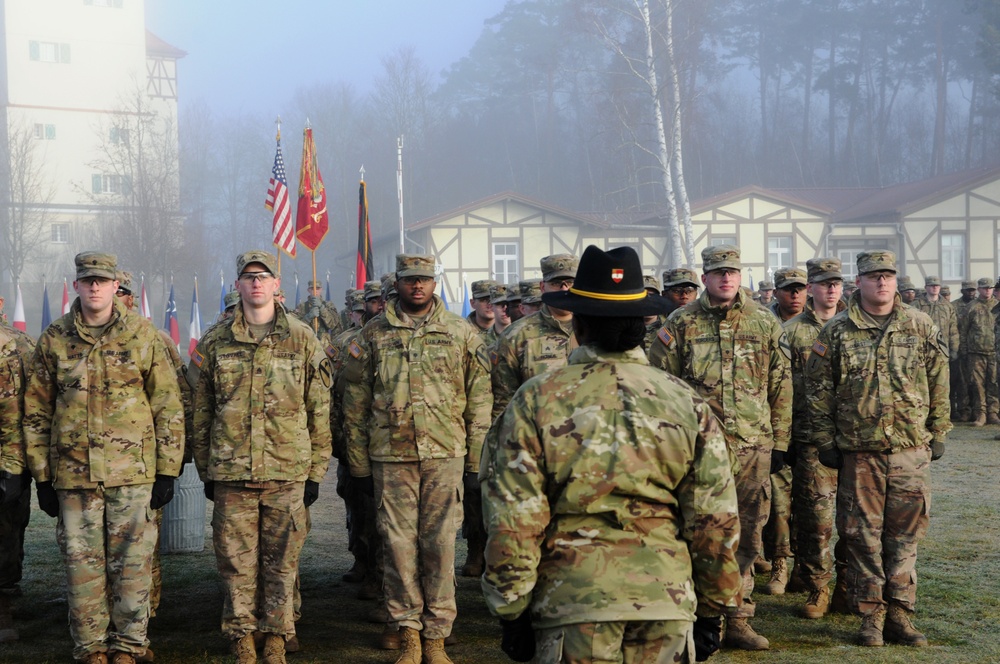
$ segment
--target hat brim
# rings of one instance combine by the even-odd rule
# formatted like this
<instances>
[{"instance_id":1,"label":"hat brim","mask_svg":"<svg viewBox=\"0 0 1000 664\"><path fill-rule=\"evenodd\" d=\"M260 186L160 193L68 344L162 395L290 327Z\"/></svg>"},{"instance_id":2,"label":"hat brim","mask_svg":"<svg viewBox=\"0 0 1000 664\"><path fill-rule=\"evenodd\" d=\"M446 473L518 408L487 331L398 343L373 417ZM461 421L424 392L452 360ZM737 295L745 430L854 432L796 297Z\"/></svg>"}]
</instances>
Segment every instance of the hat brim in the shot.
<instances>
[{"instance_id":1,"label":"hat brim","mask_svg":"<svg viewBox=\"0 0 1000 664\"><path fill-rule=\"evenodd\" d=\"M567 291L549 292L543 293L541 299L543 303L551 307L585 315L599 317L642 317L663 314L667 313L671 303L658 295L653 295L644 290L644 297L633 300L604 300L583 296Z\"/></svg>"},{"instance_id":2,"label":"hat brim","mask_svg":"<svg viewBox=\"0 0 1000 664\"><path fill-rule=\"evenodd\" d=\"M724 269L732 269L742 271L742 265L740 261L721 261L703 265L703 273Z\"/></svg>"},{"instance_id":3,"label":"hat brim","mask_svg":"<svg viewBox=\"0 0 1000 664\"><path fill-rule=\"evenodd\" d=\"M93 268L88 268L77 272L76 278L77 280L89 277L99 277L114 280L118 277L115 271L110 271Z\"/></svg>"},{"instance_id":4,"label":"hat brim","mask_svg":"<svg viewBox=\"0 0 1000 664\"><path fill-rule=\"evenodd\" d=\"M825 272L814 275L809 278L809 283L819 283L831 280L843 280L843 276L842 273L836 272Z\"/></svg>"},{"instance_id":5,"label":"hat brim","mask_svg":"<svg viewBox=\"0 0 1000 664\"><path fill-rule=\"evenodd\" d=\"M806 280L798 279L793 279L783 282L780 286L776 286L777 291L778 290L786 288L790 286L796 286L796 285L805 287L809 284Z\"/></svg>"},{"instance_id":6,"label":"hat brim","mask_svg":"<svg viewBox=\"0 0 1000 664\"><path fill-rule=\"evenodd\" d=\"M430 270L422 269L416 268L418 269L402 270L397 270L395 281L399 280L406 277L411 277L415 276L428 277L432 279L436 279L436 274Z\"/></svg>"}]
</instances>

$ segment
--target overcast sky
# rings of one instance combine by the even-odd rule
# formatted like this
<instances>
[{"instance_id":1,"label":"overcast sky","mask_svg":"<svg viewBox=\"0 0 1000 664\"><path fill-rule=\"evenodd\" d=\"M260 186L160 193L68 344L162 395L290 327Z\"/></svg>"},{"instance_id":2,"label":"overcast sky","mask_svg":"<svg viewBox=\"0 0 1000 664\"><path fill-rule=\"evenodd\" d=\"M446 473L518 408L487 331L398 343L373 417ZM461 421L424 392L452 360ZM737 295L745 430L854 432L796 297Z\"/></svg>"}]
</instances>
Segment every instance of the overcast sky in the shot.
<instances>
[{"instance_id":1,"label":"overcast sky","mask_svg":"<svg viewBox=\"0 0 1000 664\"><path fill-rule=\"evenodd\" d=\"M181 105L202 98L217 112L262 112L277 114L290 102L296 90L312 83L345 80L352 83L360 94L369 91L369 81L381 72L380 58L400 46L411 45L434 76L467 53L481 32L484 20L499 13L507 0L146 0L146 27L167 42L189 53L179 63L179 93Z\"/></svg>"}]
</instances>

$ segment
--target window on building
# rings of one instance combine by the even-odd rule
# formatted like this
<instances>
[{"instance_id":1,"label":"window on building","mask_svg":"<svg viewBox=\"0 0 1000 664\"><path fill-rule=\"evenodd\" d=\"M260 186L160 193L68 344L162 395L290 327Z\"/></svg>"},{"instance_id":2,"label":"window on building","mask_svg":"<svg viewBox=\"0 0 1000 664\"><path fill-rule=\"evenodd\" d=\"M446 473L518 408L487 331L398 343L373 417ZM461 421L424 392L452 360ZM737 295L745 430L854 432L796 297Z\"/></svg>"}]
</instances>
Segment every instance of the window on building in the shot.
<instances>
[{"instance_id":1,"label":"window on building","mask_svg":"<svg viewBox=\"0 0 1000 664\"><path fill-rule=\"evenodd\" d=\"M941 277L945 280L962 280L966 278L966 236L962 233L941 233Z\"/></svg>"},{"instance_id":2,"label":"window on building","mask_svg":"<svg viewBox=\"0 0 1000 664\"><path fill-rule=\"evenodd\" d=\"M738 245L736 236L720 235L712 235L709 239L708 244L709 246L732 245L734 246Z\"/></svg>"},{"instance_id":3,"label":"window on building","mask_svg":"<svg viewBox=\"0 0 1000 664\"><path fill-rule=\"evenodd\" d=\"M117 144L121 143L125 145L129 145L129 129L116 126L111 126L109 139L113 144Z\"/></svg>"},{"instance_id":4,"label":"window on building","mask_svg":"<svg viewBox=\"0 0 1000 664\"><path fill-rule=\"evenodd\" d=\"M51 242L54 243L64 244L70 242L70 223L53 223L51 226Z\"/></svg>"},{"instance_id":5,"label":"window on building","mask_svg":"<svg viewBox=\"0 0 1000 664\"><path fill-rule=\"evenodd\" d=\"M70 45L66 43L47 42L32 40L29 43L29 59L33 61L68 64L70 61Z\"/></svg>"},{"instance_id":6,"label":"window on building","mask_svg":"<svg viewBox=\"0 0 1000 664\"><path fill-rule=\"evenodd\" d=\"M493 279L502 284L514 283L518 281L520 272L519 267L519 248L517 242L493 242L492 247Z\"/></svg>"},{"instance_id":7,"label":"window on building","mask_svg":"<svg viewBox=\"0 0 1000 664\"><path fill-rule=\"evenodd\" d=\"M48 124L36 123L34 126L34 138L41 140L54 140L56 132L54 124Z\"/></svg>"},{"instance_id":8,"label":"window on building","mask_svg":"<svg viewBox=\"0 0 1000 664\"><path fill-rule=\"evenodd\" d=\"M775 271L782 269L794 267L794 258L792 248L792 236L770 236L768 239L768 269Z\"/></svg>"},{"instance_id":9,"label":"window on building","mask_svg":"<svg viewBox=\"0 0 1000 664\"><path fill-rule=\"evenodd\" d=\"M890 247L889 242L884 239L874 239L866 240L862 238L851 238L834 241L831 252L842 261L842 273L845 280L853 281L857 276L857 255L863 251L891 249L895 252L895 246Z\"/></svg>"},{"instance_id":10,"label":"window on building","mask_svg":"<svg viewBox=\"0 0 1000 664\"><path fill-rule=\"evenodd\" d=\"M117 174L94 174L92 177L92 193L97 194L118 194L129 195L131 192L131 179L127 176L121 176Z\"/></svg>"},{"instance_id":11,"label":"window on building","mask_svg":"<svg viewBox=\"0 0 1000 664\"><path fill-rule=\"evenodd\" d=\"M101 7L122 8L123 4L123 0L84 0L84 5Z\"/></svg>"}]
</instances>

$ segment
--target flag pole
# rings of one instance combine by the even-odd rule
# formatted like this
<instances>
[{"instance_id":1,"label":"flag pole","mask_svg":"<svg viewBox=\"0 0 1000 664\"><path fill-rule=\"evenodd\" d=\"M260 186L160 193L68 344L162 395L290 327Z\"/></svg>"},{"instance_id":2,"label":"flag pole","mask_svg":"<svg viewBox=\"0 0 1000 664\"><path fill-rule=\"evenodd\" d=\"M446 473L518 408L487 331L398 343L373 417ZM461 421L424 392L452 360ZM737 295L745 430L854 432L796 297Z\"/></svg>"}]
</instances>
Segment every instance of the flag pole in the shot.
<instances>
[{"instance_id":1,"label":"flag pole","mask_svg":"<svg viewBox=\"0 0 1000 664\"><path fill-rule=\"evenodd\" d=\"M278 275L275 276L280 277L281 269L281 256L282 252L279 245L274 242L275 252L277 255L277 269ZM281 119L279 114L275 119L276 129L276 140L280 145L280 135Z\"/></svg>"},{"instance_id":2,"label":"flag pole","mask_svg":"<svg viewBox=\"0 0 1000 664\"><path fill-rule=\"evenodd\" d=\"M400 253L405 253L404 224L403 199L403 164L402 160L403 144L403 135L400 135L397 140L397 188L399 207L399 249Z\"/></svg>"}]
</instances>

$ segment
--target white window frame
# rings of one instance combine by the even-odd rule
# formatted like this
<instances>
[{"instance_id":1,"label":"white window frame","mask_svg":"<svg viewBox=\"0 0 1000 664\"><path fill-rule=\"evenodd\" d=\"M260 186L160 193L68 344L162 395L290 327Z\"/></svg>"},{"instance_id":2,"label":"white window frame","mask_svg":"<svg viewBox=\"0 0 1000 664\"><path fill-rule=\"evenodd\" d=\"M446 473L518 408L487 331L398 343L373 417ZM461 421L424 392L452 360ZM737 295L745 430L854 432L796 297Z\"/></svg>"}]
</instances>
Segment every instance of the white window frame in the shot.
<instances>
[{"instance_id":1,"label":"white window frame","mask_svg":"<svg viewBox=\"0 0 1000 664\"><path fill-rule=\"evenodd\" d=\"M787 269L795 266L794 245L794 235L776 234L767 236L767 267L772 273L782 269ZM776 246L772 247L772 241L787 241L788 247ZM781 257L787 257L787 261L783 261Z\"/></svg>"},{"instance_id":2,"label":"white window frame","mask_svg":"<svg viewBox=\"0 0 1000 664\"><path fill-rule=\"evenodd\" d=\"M68 244L70 240L71 225L68 223L51 223L51 242L55 244Z\"/></svg>"},{"instance_id":3,"label":"white window frame","mask_svg":"<svg viewBox=\"0 0 1000 664\"><path fill-rule=\"evenodd\" d=\"M729 245L738 246L737 237L732 235L714 235L709 237L708 246L713 247L723 245Z\"/></svg>"},{"instance_id":4,"label":"white window frame","mask_svg":"<svg viewBox=\"0 0 1000 664\"><path fill-rule=\"evenodd\" d=\"M495 280L502 284L516 283L520 278L520 247L518 242L506 240L494 240L491 244L491 269ZM497 253L500 248L504 249L505 253ZM511 247L514 253L506 253Z\"/></svg>"},{"instance_id":5,"label":"white window frame","mask_svg":"<svg viewBox=\"0 0 1000 664\"><path fill-rule=\"evenodd\" d=\"M941 232L940 238L941 251L940 255L941 277L943 281L961 281L966 279L968 246L966 233L961 232ZM950 241L958 240L959 242L953 245Z\"/></svg>"}]
</instances>

